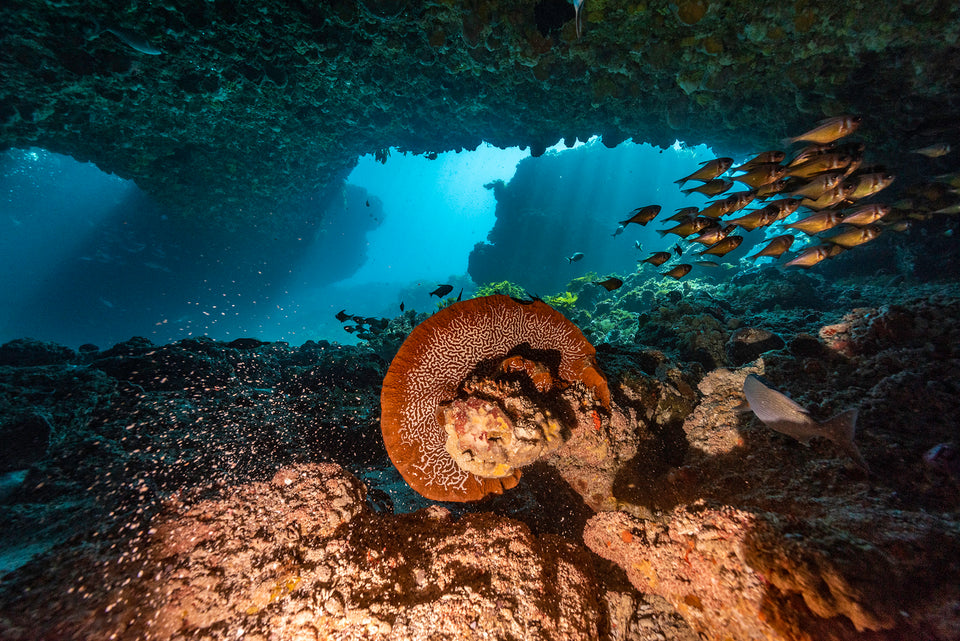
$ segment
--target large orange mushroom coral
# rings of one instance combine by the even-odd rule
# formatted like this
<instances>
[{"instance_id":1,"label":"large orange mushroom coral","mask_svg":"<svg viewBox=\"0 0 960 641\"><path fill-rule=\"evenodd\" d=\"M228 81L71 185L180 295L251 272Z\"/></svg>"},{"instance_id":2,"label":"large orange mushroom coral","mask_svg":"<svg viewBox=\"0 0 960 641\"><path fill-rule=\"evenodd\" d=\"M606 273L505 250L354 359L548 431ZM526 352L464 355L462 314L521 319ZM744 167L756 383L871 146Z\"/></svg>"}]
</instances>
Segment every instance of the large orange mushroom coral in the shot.
<instances>
[{"instance_id":1,"label":"large orange mushroom coral","mask_svg":"<svg viewBox=\"0 0 960 641\"><path fill-rule=\"evenodd\" d=\"M520 479L520 467L555 450L577 425L570 425L570 417L594 406L609 409L609 393L604 375L596 368L594 348L575 325L542 301L522 302L500 294L456 303L436 313L413 330L391 363L383 384L381 398L381 426L386 449L393 463L410 486L429 500L473 501L514 487Z\"/></svg>"}]
</instances>

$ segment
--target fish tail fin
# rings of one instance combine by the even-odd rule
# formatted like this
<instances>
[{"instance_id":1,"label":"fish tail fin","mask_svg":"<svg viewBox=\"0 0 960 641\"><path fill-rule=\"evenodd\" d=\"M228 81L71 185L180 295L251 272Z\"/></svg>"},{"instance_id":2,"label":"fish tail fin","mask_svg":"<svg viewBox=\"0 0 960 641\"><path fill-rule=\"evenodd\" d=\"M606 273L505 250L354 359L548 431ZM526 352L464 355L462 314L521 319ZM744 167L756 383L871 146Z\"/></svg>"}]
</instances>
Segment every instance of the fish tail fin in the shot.
<instances>
[{"instance_id":1,"label":"fish tail fin","mask_svg":"<svg viewBox=\"0 0 960 641\"><path fill-rule=\"evenodd\" d=\"M829 439L839 446L864 470L869 472L869 467L853 440L856 432L856 423L858 416L858 409L854 408L825 421L821 425Z\"/></svg>"},{"instance_id":2,"label":"fish tail fin","mask_svg":"<svg viewBox=\"0 0 960 641\"><path fill-rule=\"evenodd\" d=\"M662 237L665 237L669 232L669 230L656 230L658 234Z\"/></svg>"},{"instance_id":3,"label":"fish tail fin","mask_svg":"<svg viewBox=\"0 0 960 641\"><path fill-rule=\"evenodd\" d=\"M782 146L790 146L796 142L794 138L787 137L780 140Z\"/></svg>"},{"instance_id":4,"label":"fish tail fin","mask_svg":"<svg viewBox=\"0 0 960 641\"><path fill-rule=\"evenodd\" d=\"M683 186L688 179L686 178L682 178L678 180L673 181L675 182L673 183Z\"/></svg>"},{"instance_id":5,"label":"fish tail fin","mask_svg":"<svg viewBox=\"0 0 960 641\"><path fill-rule=\"evenodd\" d=\"M696 188L690 188L686 189L681 189L680 191L686 195L688 195L692 193L695 189Z\"/></svg>"}]
</instances>

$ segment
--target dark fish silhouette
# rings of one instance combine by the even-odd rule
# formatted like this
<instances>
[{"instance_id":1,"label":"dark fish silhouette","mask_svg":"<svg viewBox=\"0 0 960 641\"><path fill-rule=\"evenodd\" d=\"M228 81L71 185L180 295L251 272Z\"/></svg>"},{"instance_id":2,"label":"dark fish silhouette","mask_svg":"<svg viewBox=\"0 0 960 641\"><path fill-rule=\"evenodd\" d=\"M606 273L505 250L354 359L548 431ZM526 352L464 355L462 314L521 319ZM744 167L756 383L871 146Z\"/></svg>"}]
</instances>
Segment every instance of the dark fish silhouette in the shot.
<instances>
[{"instance_id":1,"label":"dark fish silhouette","mask_svg":"<svg viewBox=\"0 0 960 641\"><path fill-rule=\"evenodd\" d=\"M673 255L669 252L655 252L645 259L638 262L645 263L649 263L655 266L659 266L663 264L669 260Z\"/></svg>"},{"instance_id":2,"label":"dark fish silhouette","mask_svg":"<svg viewBox=\"0 0 960 641\"><path fill-rule=\"evenodd\" d=\"M683 251L679 243L677 243L673 248L673 252L679 257L681 256Z\"/></svg>"},{"instance_id":3,"label":"dark fish silhouette","mask_svg":"<svg viewBox=\"0 0 960 641\"><path fill-rule=\"evenodd\" d=\"M399 306L399 309L402 313L404 310L404 304L401 300L401 302Z\"/></svg>"},{"instance_id":4,"label":"dark fish silhouette","mask_svg":"<svg viewBox=\"0 0 960 641\"><path fill-rule=\"evenodd\" d=\"M448 294L453 291L453 286L448 284L444 284L437 287L434 291L430 293L430 296L437 296L438 298L442 298Z\"/></svg>"},{"instance_id":5,"label":"dark fish silhouette","mask_svg":"<svg viewBox=\"0 0 960 641\"><path fill-rule=\"evenodd\" d=\"M344 310L340 310L335 316L339 322L344 322L349 319L351 318L351 316L347 314L345 308Z\"/></svg>"},{"instance_id":6,"label":"dark fish silhouette","mask_svg":"<svg viewBox=\"0 0 960 641\"><path fill-rule=\"evenodd\" d=\"M612 291L622 286L623 282L620 278L612 277L602 281L594 281L594 283L603 287L609 291Z\"/></svg>"},{"instance_id":7,"label":"dark fish silhouette","mask_svg":"<svg viewBox=\"0 0 960 641\"><path fill-rule=\"evenodd\" d=\"M692 265L688 264L679 264L663 274L665 276L669 276L677 280L681 279L686 275L692 270Z\"/></svg>"},{"instance_id":8,"label":"dark fish silhouette","mask_svg":"<svg viewBox=\"0 0 960 641\"><path fill-rule=\"evenodd\" d=\"M644 226L653 219L661 212L661 205L650 205L636 209L631 212L631 217L623 221L620 221L620 225L625 226L631 223L635 223Z\"/></svg>"}]
</instances>

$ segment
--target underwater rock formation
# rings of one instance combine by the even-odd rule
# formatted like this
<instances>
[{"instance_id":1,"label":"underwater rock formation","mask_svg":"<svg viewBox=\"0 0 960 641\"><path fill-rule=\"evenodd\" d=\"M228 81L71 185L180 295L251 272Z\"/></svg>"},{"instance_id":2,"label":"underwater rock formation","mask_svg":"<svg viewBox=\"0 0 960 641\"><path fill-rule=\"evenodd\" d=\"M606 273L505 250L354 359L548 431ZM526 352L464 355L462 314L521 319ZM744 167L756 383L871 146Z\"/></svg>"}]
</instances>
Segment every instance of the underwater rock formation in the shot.
<instances>
[{"instance_id":1,"label":"underwater rock formation","mask_svg":"<svg viewBox=\"0 0 960 641\"><path fill-rule=\"evenodd\" d=\"M211 227L284 227L286 210L300 196L339 178L361 155L392 146L415 154L476 147L483 139L499 146L523 145L537 155L562 138L568 143L598 134L609 147L629 138L667 147L678 138L743 153L763 149L816 118L848 112L870 114L869 141L887 165L891 156L926 143L949 126L958 107L957 5L914 1L889 4L881 11L869 0L837 4L821 0L763 6L741 1L687 1L671 4L586 2L576 22L573 11L549 1L441 2L419 6L394 2L272 3L268 6L219 2L118 6L99 0L64 4L13 0L0 6L0 22L6 26L0 60L0 148L37 146L72 156L129 179L180 214Z\"/></svg>"}]
</instances>

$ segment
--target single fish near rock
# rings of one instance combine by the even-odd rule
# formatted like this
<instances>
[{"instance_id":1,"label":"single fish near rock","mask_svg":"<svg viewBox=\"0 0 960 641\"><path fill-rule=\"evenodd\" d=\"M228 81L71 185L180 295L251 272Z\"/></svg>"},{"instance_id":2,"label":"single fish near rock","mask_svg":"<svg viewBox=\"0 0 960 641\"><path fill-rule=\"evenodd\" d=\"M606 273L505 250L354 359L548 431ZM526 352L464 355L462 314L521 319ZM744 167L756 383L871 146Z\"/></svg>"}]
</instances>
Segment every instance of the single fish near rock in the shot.
<instances>
[{"instance_id":1,"label":"single fish near rock","mask_svg":"<svg viewBox=\"0 0 960 641\"><path fill-rule=\"evenodd\" d=\"M603 281L592 281L597 285L604 287L608 291L612 291L619 288L623 285L623 281L620 279L615 277L611 277Z\"/></svg>"},{"instance_id":2,"label":"single fish near rock","mask_svg":"<svg viewBox=\"0 0 960 641\"><path fill-rule=\"evenodd\" d=\"M862 117L858 115L843 115L823 120L814 128L798 136L784 139L783 144L792 144L798 142L811 142L821 144L831 143L855 132L862 122Z\"/></svg>"},{"instance_id":3,"label":"single fish near rock","mask_svg":"<svg viewBox=\"0 0 960 641\"><path fill-rule=\"evenodd\" d=\"M625 220L620 222L620 226L625 226L631 223L635 223L644 226L658 215L661 210L661 205L651 205L638 208L631 212L631 217Z\"/></svg>"},{"instance_id":4,"label":"single fish near rock","mask_svg":"<svg viewBox=\"0 0 960 641\"><path fill-rule=\"evenodd\" d=\"M577 262L584 258L584 252L577 252L566 258L569 263Z\"/></svg>"},{"instance_id":5,"label":"single fish near rock","mask_svg":"<svg viewBox=\"0 0 960 641\"><path fill-rule=\"evenodd\" d=\"M442 298L448 294L453 291L453 286L448 284L444 284L438 286L434 291L430 292L429 296L437 296L438 298Z\"/></svg>"},{"instance_id":6,"label":"single fish near rock","mask_svg":"<svg viewBox=\"0 0 960 641\"><path fill-rule=\"evenodd\" d=\"M869 467L853 441L855 434L858 409L848 410L823 422L818 422L812 419L807 410L785 395L764 384L756 375L750 374L744 380L743 391L750 408L759 419L769 428L792 437L805 445L814 437L823 437L837 444L863 470L869 472Z\"/></svg>"}]
</instances>

